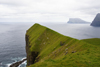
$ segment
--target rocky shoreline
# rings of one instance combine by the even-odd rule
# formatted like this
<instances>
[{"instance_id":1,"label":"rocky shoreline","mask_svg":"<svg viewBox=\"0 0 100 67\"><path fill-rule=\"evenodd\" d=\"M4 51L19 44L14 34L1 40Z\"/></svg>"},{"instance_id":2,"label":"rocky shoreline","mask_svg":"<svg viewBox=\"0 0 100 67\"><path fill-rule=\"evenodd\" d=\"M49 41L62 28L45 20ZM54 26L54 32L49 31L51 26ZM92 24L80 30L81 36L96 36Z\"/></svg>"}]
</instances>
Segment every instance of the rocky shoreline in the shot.
<instances>
[{"instance_id":1,"label":"rocky shoreline","mask_svg":"<svg viewBox=\"0 0 100 67\"><path fill-rule=\"evenodd\" d=\"M17 67L22 63L27 60L26 58L22 60L17 62L10 65L9 67Z\"/></svg>"}]
</instances>

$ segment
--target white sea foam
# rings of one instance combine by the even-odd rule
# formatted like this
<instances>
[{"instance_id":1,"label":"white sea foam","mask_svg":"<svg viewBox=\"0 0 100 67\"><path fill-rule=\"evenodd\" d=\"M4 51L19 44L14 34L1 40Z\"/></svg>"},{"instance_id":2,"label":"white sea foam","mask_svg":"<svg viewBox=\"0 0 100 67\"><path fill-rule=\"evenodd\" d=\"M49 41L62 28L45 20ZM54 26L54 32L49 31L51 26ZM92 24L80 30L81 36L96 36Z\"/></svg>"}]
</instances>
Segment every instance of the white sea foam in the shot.
<instances>
[{"instance_id":1,"label":"white sea foam","mask_svg":"<svg viewBox=\"0 0 100 67\"><path fill-rule=\"evenodd\" d=\"M26 63L27 64L25 60L23 63L18 66L19 67L26 67Z\"/></svg>"},{"instance_id":2,"label":"white sea foam","mask_svg":"<svg viewBox=\"0 0 100 67\"><path fill-rule=\"evenodd\" d=\"M8 67L12 64L7 64L7 67Z\"/></svg>"},{"instance_id":3,"label":"white sea foam","mask_svg":"<svg viewBox=\"0 0 100 67\"><path fill-rule=\"evenodd\" d=\"M26 57L23 58L19 57L17 58L11 58L11 60L15 61L12 63L7 64L7 67L8 67L12 64L22 60L26 58ZM27 64L25 60L23 63L18 66L19 67L24 67L22 66L26 67L26 63Z\"/></svg>"},{"instance_id":4,"label":"white sea foam","mask_svg":"<svg viewBox=\"0 0 100 67\"><path fill-rule=\"evenodd\" d=\"M18 66L19 67L24 67L22 66L26 67L27 61L24 61L23 63ZM22 60L26 58L25 56L24 58L20 59Z\"/></svg>"}]
</instances>

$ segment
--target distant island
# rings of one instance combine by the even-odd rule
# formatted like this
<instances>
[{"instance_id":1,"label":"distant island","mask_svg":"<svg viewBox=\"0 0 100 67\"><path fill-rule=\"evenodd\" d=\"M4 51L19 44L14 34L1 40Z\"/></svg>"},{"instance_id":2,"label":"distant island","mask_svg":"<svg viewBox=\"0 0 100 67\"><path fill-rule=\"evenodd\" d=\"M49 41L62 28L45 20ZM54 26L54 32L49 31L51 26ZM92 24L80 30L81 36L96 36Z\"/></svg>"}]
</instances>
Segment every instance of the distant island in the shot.
<instances>
[{"instance_id":1,"label":"distant island","mask_svg":"<svg viewBox=\"0 0 100 67\"><path fill-rule=\"evenodd\" d=\"M79 18L69 18L69 21L66 23L75 24L90 24L90 22L85 21Z\"/></svg>"},{"instance_id":2,"label":"distant island","mask_svg":"<svg viewBox=\"0 0 100 67\"><path fill-rule=\"evenodd\" d=\"M98 13L95 18L91 24L91 26L100 26L100 13Z\"/></svg>"}]
</instances>

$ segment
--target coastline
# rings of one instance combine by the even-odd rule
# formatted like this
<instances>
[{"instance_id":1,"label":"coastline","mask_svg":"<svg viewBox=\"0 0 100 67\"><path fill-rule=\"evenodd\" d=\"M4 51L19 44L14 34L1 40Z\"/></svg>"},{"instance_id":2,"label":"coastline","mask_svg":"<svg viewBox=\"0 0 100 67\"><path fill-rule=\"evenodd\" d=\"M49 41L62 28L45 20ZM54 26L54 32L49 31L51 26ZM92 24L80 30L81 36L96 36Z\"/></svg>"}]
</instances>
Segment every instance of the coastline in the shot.
<instances>
[{"instance_id":1,"label":"coastline","mask_svg":"<svg viewBox=\"0 0 100 67\"><path fill-rule=\"evenodd\" d=\"M25 61L28 60L26 58L22 60L14 63L9 66L10 67L17 67Z\"/></svg>"}]
</instances>

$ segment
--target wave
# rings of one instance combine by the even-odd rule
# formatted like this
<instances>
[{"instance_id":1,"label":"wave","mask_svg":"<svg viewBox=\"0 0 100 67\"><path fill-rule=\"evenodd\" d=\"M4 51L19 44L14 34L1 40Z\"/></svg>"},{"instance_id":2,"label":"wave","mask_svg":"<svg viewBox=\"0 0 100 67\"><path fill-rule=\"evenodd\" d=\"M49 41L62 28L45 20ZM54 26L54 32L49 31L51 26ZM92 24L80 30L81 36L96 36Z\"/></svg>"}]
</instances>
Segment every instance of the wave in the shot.
<instances>
[{"instance_id":1,"label":"wave","mask_svg":"<svg viewBox=\"0 0 100 67\"><path fill-rule=\"evenodd\" d=\"M11 60L15 61L14 62L6 64L6 67L11 67L9 66L15 63L23 60L27 58L25 57L22 58L20 57L16 58L12 58ZM26 63L27 65L26 61L22 62L18 67L26 67Z\"/></svg>"}]
</instances>

